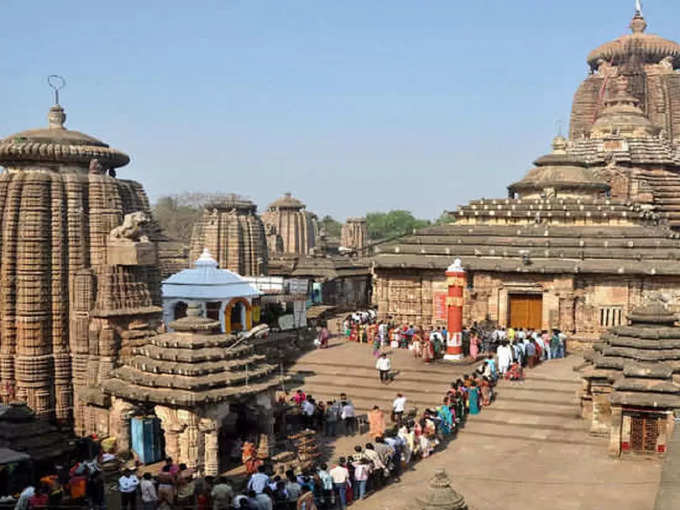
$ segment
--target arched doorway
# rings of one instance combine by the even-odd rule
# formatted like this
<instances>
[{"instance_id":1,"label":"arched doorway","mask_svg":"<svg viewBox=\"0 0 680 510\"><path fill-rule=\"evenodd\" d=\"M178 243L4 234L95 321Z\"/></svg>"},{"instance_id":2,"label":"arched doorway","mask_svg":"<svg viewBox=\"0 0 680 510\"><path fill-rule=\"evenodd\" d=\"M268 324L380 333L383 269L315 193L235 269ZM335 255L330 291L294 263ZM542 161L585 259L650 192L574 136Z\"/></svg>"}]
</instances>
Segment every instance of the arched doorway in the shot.
<instances>
[{"instance_id":1,"label":"arched doorway","mask_svg":"<svg viewBox=\"0 0 680 510\"><path fill-rule=\"evenodd\" d=\"M252 327L252 305L244 298L235 298L230 301L225 310L225 332L229 333L250 330Z\"/></svg>"}]
</instances>

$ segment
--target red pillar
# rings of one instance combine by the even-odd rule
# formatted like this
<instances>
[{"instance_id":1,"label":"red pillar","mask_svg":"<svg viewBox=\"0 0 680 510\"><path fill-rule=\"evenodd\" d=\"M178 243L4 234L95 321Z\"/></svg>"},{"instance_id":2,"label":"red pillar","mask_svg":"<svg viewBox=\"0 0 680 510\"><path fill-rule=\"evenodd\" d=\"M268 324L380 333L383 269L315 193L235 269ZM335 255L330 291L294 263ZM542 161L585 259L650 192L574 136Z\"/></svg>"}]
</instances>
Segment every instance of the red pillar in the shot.
<instances>
[{"instance_id":1,"label":"red pillar","mask_svg":"<svg viewBox=\"0 0 680 510\"><path fill-rule=\"evenodd\" d=\"M447 308L447 350L444 359L449 360L463 360L462 339L463 313L463 307L464 299L463 294L466 283L466 274L461 264L461 259L456 259L446 272L448 290L448 294L446 302Z\"/></svg>"}]
</instances>

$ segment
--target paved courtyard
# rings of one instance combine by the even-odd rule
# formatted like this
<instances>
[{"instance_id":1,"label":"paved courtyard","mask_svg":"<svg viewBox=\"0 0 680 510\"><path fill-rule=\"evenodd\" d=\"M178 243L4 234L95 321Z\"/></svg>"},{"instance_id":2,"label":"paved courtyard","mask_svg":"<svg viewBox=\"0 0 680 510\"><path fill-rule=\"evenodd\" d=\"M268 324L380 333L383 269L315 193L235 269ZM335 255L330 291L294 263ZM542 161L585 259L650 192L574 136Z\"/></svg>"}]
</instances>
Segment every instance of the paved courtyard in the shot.
<instances>
[{"instance_id":1,"label":"paved courtyard","mask_svg":"<svg viewBox=\"0 0 680 510\"><path fill-rule=\"evenodd\" d=\"M413 470L403 475L401 483L392 485L353 507L359 510L405 510L414 508L414 498L423 491L436 468L447 468L456 489L464 495L471 508L477 510L501 508L505 510L551 509L556 510L652 510L660 476L660 462L655 459L640 458L620 460L607 457L607 439L590 437L586 432L587 424L578 417L576 393L579 387L579 378L572 368L583 360L577 356L545 363L529 372L525 383L500 383L496 402L478 416L470 417L466 426L448 448L417 464ZM380 386L375 375L374 362L369 346L344 343L335 339L330 349L308 353L300 359L294 368L309 373L305 387L320 398L346 391L360 410L377 401L386 411L396 391L403 391L418 407L439 401L450 381L471 368L439 364L427 366L404 351L395 352L393 364L399 374L391 386ZM333 459L350 453L354 445L366 443L367 437L343 437L329 445Z\"/></svg>"}]
</instances>

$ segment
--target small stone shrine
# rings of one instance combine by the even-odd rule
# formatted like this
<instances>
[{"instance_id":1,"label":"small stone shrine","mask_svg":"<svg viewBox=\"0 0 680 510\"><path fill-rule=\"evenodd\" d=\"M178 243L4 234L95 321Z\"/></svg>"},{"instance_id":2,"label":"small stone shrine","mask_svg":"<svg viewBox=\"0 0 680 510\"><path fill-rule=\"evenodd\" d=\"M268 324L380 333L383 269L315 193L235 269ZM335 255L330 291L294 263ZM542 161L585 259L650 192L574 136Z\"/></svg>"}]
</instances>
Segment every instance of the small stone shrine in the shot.
<instances>
[{"instance_id":1,"label":"small stone shrine","mask_svg":"<svg viewBox=\"0 0 680 510\"><path fill-rule=\"evenodd\" d=\"M267 274L268 252L264 223L256 214L257 207L253 202L233 196L228 199L206 205L203 215L194 225L191 242L190 260L195 260L200 256L204 249L208 249L216 260L220 268L227 269L243 276L259 276Z\"/></svg>"},{"instance_id":2,"label":"small stone shrine","mask_svg":"<svg viewBox=\"0 0 680 510\"><path fill-rule=\"evenodd\" d=\"M202 315L220 323L223 332L249 331L253 325L253 298L260 297L260 292L239 275L226 269L220 269L217 262L208 250L204 249L192 268L183 270L167 279L162 283L163 315L164 323L170 328L172 322L184 316L189 305L196 304L200 307Z\"/></svg>"},{"instance_id":3,"label":"small stone shrine","mask_svg":"<svg viewBox=\"0 0 680 510\"><path fill-rule=\"evenodd\" d=\"M205 475L216 475L226 467L229 454L227 446L232 439L245 435L273 434L272 405L275 387L284 383L277 374L277 365L269 364L266 355L255 354L251 341L258 333L250 333L234 335L221 333L220 321L201 316L202 312L198 304L190 304L186 316L170 323L173 332L150 337L134 348L124 364L115 370L103 384L104 390L113 397L110 422L111 434L116 437L120 450L124 451L130 448L130 418L137 415L154 416L158 419L164 436L165 454ZM267 334L267 327L260 327L259 334Z\"/></svg>"},{"instance_id":4,"label":"small stone shrine","mask_svg":"<svg viewBox=\"0 0 680 510\"><path fill-rule=\"evenodd\" d=\"M416 498L419 510L470 510L463 496L458 493L451 485L450 479L445 469L437 469L429 483L429 487L425 496Z\"/></svg>"},{"instance_id":5,"label":"small stone shrine","mask_svg":"<svg viewBox=\"0 0 680 510\"><path fill-rule=\"evenodd\" d=\"M674 425L674 412L680 409L680 388L673 376L674 372L680 371L680 327L675 326L676 316L661 303L655 302L637 308L629 315L630 325L615 327L602 336L602 344L596 345L596 351L587 357L593 364L581 374L584 382L581 398L581 412L583 417L591 421L590 433L598 435L608 435L610 439L609 454L615 456L624 453L664 453Z\"/></svg>"},{"instance_id":6,"label":"small stone shrine","mask_svg":"<svg viewBox=\"0 0 680 510\"><path fill-rule=\"evenodd\" d=\"M287 192L284 196L270 204L267 209L261 216L266 228L272 238L269 242L271 255L279 254L277 236L281 239L282 253L291 254L309 254L316 243L318 234L318 227L315 215L305 210L305 204Z\"/></svg>"}]
</instances>

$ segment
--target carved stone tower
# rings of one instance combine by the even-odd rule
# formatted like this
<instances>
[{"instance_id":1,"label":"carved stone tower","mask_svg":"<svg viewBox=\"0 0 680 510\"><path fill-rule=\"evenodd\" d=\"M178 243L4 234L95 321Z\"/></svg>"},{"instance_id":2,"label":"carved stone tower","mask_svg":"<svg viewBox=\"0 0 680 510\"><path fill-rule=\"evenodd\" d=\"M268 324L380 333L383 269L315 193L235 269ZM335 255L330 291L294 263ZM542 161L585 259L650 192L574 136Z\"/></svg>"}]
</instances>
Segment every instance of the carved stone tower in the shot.
<instances>
[{"instance_id":1,"label":"carved stone tower","mask_svg":"<svg viewBox=\"0 0 680 510\"><path fill-rule=\"evenodd\" d=\"M342 227L341 236L341 246L354 251L360 251L366 247L367 241L367 227L366 218L348 218L346 222Z\"/></svg>"},{"instance_id":2,"label":"carved stone tower","mask_svg":"<svg viewBox=\"0 0 680 510\"><path fill-rule=\"evenodd\" d=\"M93 137L63 127L67 116L58 104L49 110L48 128L24 131L0 140L0 163L5 169L0 178L0 398L5 402L17 399L24 401L39 415L70 422L73 410L77 433L94 428L92 412L86 417L85 408L93 400L106 407L97 386L102 376L112 369L124 341L120 332L127 330L131 320L160 311L154 305L160 303L159 280L153 243L145 242L147 256L129 260L138 243L131 239L127 255L118 253L119 260L111 260L109 233L130 213L139 213L138 222L145 223L149 217L149 203L142 186L138 183L109 176L106 171L126 165L130 158Z\"/></svg>"},{"instance_id":3,"label":"carved stone tower","mask_svg":"<svg viewBox=\"0 0 680 510\"><path fill-rule=\"evenodd\" d=\"M190 260L195 260L199 258L203 250L207 248L217 261L220 268L229 270L244 276L259 276L267 273L268 251L263 222L256 214L256 205L248 200L234 198L216 203L207 205L202 217L194 226L191 243Z\"/></svg>"},{"instance_id":4,"label":"carved stone tower","mask_svg":"<svg viewBox=\"0 0 680 510\"><path fill-rule=\"evenodd\" d=\"M315 215L305 210L305 205L300 201L292 197L291 193L286 193L283 197L270 204L267 211L262 214L262 219L265 225L271 225L282 239L284 253L305 255L309 253L316 243L318 228Z\"/></svg>"}]
</instances>

